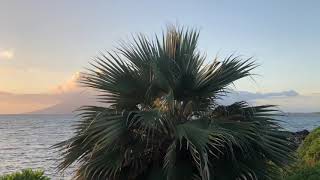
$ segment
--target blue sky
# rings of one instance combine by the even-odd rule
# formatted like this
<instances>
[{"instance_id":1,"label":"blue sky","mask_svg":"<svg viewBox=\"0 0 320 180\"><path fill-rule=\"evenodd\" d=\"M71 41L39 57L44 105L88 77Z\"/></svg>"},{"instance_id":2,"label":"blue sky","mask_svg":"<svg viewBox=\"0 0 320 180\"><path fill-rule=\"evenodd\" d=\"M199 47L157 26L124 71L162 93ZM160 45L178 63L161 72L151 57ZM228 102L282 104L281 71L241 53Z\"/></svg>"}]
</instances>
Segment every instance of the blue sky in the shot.
<instances>
[{"instance_id":1,"label":"blue sky","mask_svg":"<svg viewBox=\"0 0 320 180\"><path fill-rule=\"evenodd\" d=\"M255 0L245 0L231 1L225 0L197 1L121 1L92 1L60 0L54 1L32 0L25 1L15 0L0 0L0 91L16 93L45 93L69 79L88 65L88 61L100 51L112 49L120 39L126 39L133 33L141 32L150 35L161 32L170 23L199 28L201 31L199 49L207 53L209 60L217 55L221 58L233 53L247 57L253 56L261 66L253 72L260 75L254 77L255 81L249 80L243 80L236 84L238 90L257 92L275 92L293 90L303 94L320 93L319 75L320 57L319 49L320 45L320 1L312 0L306 1L290 0L271 0L265 1Z\"/></svg>"},{"instance_id":2,"label":"blue sky","mask_svg":"<svg viewBox=\"0 0 320 180\"><path fill-rule=\"evenodd\" d=\"M317 50L320 46L320 24L317 17L320 17L320 3L316 1L226 1L100 1L34 1L2 0L0 7L0 49L14 51L14 58L10 61L0 61L1 68L25 70L27 77L36 76L44 84L26 88L14 83L15 88L1 86L1 90L24 92L38 92L45 91L46 87L59 82L86 66L91 57L96 55L98 51L112 48L119 39L126 39L131 33L142 32L148 34L159 33L169 23L178 23L182 25L197 27L201 30L200 44L199 48L207 52L209 59L218 54L221 58L231 53L255 57L261 66L256 72L261 76L255 77L258 84L250 82L239 83L238 88L247 90L262 91L275 91L291 89L306 93L320 92L320 84L316 82L320 74L318 71L320 55ZM2 77L6 82L24 80L23 73L16 73L15 77ZM50 79L45 80L37 76L42 73Z\"/></svg>"}]
</instances>

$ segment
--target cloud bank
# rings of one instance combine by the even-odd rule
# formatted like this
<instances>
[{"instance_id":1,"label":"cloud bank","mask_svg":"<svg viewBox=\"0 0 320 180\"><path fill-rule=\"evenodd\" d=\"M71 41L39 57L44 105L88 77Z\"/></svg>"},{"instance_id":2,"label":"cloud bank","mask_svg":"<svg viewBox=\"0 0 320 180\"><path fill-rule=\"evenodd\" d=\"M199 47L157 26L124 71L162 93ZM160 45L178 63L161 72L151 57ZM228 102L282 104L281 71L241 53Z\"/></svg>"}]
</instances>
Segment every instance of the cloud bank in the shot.
<instances>
[{"instance_id":1,"label":"cloud bank","mask_svg":"<svg viewBox=\"0 0 320 180\"><path fill-rule=\"evenodd\" d=\"M92 91L88 89L80 88L77 83L80 77L80 73L75 73L71 78L51 89L48 93L32 94L19 94L4 92L0 92L0 114L21 114L28 113L51 114L69 114L81 106L84 105L96 104L93 96L94 96Z\"/></svg>"},{"instance_id":2,"label":"cloud bank","mask_svg":"<svg viewBox=\"0 0 320 180\"><path fill-rule=\"evenodd\" d=\"M64 91L59 93L41 94L15 94L0 92L0 114L10 114L29 113L31 112L37 114L69 114L78 108L83 105L96 105L97 103L93 92L88 90L76 91L73 89L70 91ZM291 90L290 91L263 93L255 93L244 91L234 91L220 100L220 103L227 105L237 101L247 101L251 105L256 105L269 104L278 105L280 110L287 112L320 112L320 94L316 94L302 95L295 91Z\"/></svg>"},{"instance_id":3,"label":"cloud bank","mask_svg":"<svg viewBox=\"0 0 320 180\"><path fill-rule=\"evenodd\" d=\"M277 105L280 110L287 112L320 112L320 93L306 94L300 94L292 89L287 91L278 92L262 93L256 93L244 91L232 91L220 101L223 104L230 104L237 101L246 101L250 103L248 104L255 105L261 105L266 104Z\"/></svg>"},{"instance_id":4,"label":"cloud bank","mask_svg":"<svg viewBox=\"0 0 320 180\"><path fill-rule=\"evenodd\" d=\"M68 92L57 94L52 93L48 94L15 94L3 92L0 92L0 114L21 114L27 113L50 114L71 114L75 110L84 105L92 105L96 102L92 94L88 91L78 91L76 92Z\"/></svg>"},{"instance_id":5,"label":"cloud bank","mask_svg":"<svg viewBox=\"0 0 320 180\"><path fill-rule=\"evenodd\" d=\"M0 114L11 114L28 113L30 112L40 114L67 114L71 113L82 105L93 105L97 104L94 96L96 93L89 89L80 88L77 83L80 77L80 73L76 73L69 79L52 89L51 93L43 94L15 94L0 92ZM278 105L280 110L287 112L320 112L320 93L318 93L303 95L293 90L288 90L288 91L261 93L257 92L257 93L245 91L232 91L218 101L220 103L226 105L239 101L246 101L251 105L258 105L267 104Z\"/></svg>"}]
</instances>

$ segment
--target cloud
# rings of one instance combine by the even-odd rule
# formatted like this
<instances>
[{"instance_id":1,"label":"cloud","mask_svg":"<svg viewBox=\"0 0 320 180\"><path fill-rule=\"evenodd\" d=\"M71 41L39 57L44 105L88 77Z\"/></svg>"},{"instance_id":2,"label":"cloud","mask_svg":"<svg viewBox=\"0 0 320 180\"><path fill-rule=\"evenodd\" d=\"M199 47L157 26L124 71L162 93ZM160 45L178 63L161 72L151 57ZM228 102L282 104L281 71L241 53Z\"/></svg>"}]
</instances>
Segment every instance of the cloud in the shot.
<instances>
[{"instance_id":1,"label":"cloud","mask_svg":"<svg viewBox=\"0 0 320 180\"><path fill-rule=\"evenodd\" d=\"M13 113L22 113L31 112L43 114L49 114L53 113L55 114L72 113L72 111L83 105L97 105L97 102L95 98L95 93L91 91L77 91L76 81L79 77L77 72L69 81L59 86L59 93L39 94L15 94L3 92L0 92L0 114ZM295 91L291 90L289 91L262 93L255 93L244 91L233 91L219 102L226 105L238 101L246 101L253 105L271 104L278 105L280 110L287 112L320 112L320 94L314 93L315 94L302 95Z\"/></svg>"},{"instance_id":2,"label":"cloud","mask_svg":"<svg viewBox=\"0 0 320 180\"><path fill-rule=\"evenodd\" d=\"M2 50L0 48L0 59L9 60L13 58L14 56L14 51L12 49Z\"/></svg>"},{"instance_id":3,"label":"cloud","mask_svg":"<svg viewBox=\"0 0 320 180\"><path fill-rule=\"evenodd\" d=\"M283 97L279 97L260 99L256 99L254 102L259 105L264 104L271 104L278 105L280 109L281 110L287 112L320 112L320 95L314 94L306 94L308 95L289 96Z\"/></svg>"},{"instance_id":4,"label":"cloud","mask_svg":"<svg viewBox=\"0 0 320 180\"><path fill-rule=\"evenodd\" d=\"M69 79L53 88L52 87L52 91L46 93L32 94L19 94L4 92L0 92L0 114L17 114L33 112L33 113L48 114L68 114L75 110L81 106L86 105L97 105L98 103L95 98L96 92L89 89L82 88L78 86L78 81L81 75L77 72L69 78Z\"/></svg>"},{"instance_id":5,"label":"cloud","mask_svg":"<svg viewBox=\"0 0 320 180\"><path fill-rule=\"evenodd\" d=\"M81 90L80 89L78 82L79 78L80 80L81 74L80 72L76 72L72 77L63 83L59 85L54 88L53 88L52 92L55 93L67 93L77 91Z\"/></svg>"},{"instance_id":6,"label":"cloud","mask_svg":"<svg viewBox=\"0 0 320 180\"><path fill-rule=\"evenodd\" d=\"M265 93L256 93L244 91L232 91L219 102L226 105L231 103L239 101L246 101L250 103L248 104L255 105L261 105L268 104L277 105L280 110L287 112L320 112L320 93L306 94L300 94L292 89L288 91L275 92Z\"/></svg>"},{"instance_id":7,"label":"cloud","mask_svg":"<svg viewBox=\"0 0 320 180\"><path fill-rule=\"evenodd\" d=\"M264 93L258 93L260 92L255 93L246 91L232 91L225 96L222 101L222 103L227 104L237 101L254 101L260 99L268 99L286 97L292 97L299 96L299 93L293 90L289 90L287 91L276 92Z\"/></svg>"}]
</instances>

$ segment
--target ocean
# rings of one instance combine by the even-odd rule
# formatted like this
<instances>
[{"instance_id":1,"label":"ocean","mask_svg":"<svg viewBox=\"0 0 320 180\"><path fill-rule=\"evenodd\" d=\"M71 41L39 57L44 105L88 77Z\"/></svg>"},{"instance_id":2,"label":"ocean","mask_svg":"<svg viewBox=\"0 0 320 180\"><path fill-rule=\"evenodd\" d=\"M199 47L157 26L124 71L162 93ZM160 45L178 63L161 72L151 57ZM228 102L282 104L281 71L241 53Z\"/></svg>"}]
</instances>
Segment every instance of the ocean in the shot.
<instances>
[{"instance_id":1,"label":"ocean","mask_svg":"<svg viewBox=\"0 0 320 180\"><path fill-rule=\"evenodd\" d=\"M71 179L72 169L69 170L63 173L57 173L56 168L60 155L50 146L67 139L73 135L72 126L76 120L72 115L0 115L0 174L4 174L27 168L38 169L42 169L46 172L44 173L54 180L64 180Z\"/></svg>"},{"instance_id":2,"label":"ocean","mask_svg":"<svg viewBox=\"0 0 320 180\"><path fill-rule=\"evenodd\" d=\"M48 176L55 180L66 180L71 179L73 168L67 170L63 173L58 173L56 169L57 163L60 157L58 152L50 148L53 145L67 139L73 135L73 125L77 119L71 115L0 115L0 174L4 174L27 168L38 169L43 169ZM319 126L320 126L320 114L290 114L278 118L284 122L280 122L284 128L290 131L299 131L304 129L311 130Z\"/></svg>"}]
</instances>

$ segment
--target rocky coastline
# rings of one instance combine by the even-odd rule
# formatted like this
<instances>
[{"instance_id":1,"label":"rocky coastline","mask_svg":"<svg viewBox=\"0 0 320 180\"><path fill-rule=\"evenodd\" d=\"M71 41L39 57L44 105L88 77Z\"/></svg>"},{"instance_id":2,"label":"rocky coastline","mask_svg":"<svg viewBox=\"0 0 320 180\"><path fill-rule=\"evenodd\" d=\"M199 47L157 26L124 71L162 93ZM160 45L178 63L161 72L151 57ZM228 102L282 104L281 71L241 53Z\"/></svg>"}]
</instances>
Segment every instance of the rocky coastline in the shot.
<instances>
[{"instance_id":1,"label":"rocky coastline","mask_svg":"<svg viewBox=\"0 0 320 180\"><path fill-rule=\"evenodd\" d=\"M298 146L299 146L310 132L307 130L306 129L299 131L295 132L291 132L292 137L289 139L296 144Z\"/></svg>"}]
</instances>

